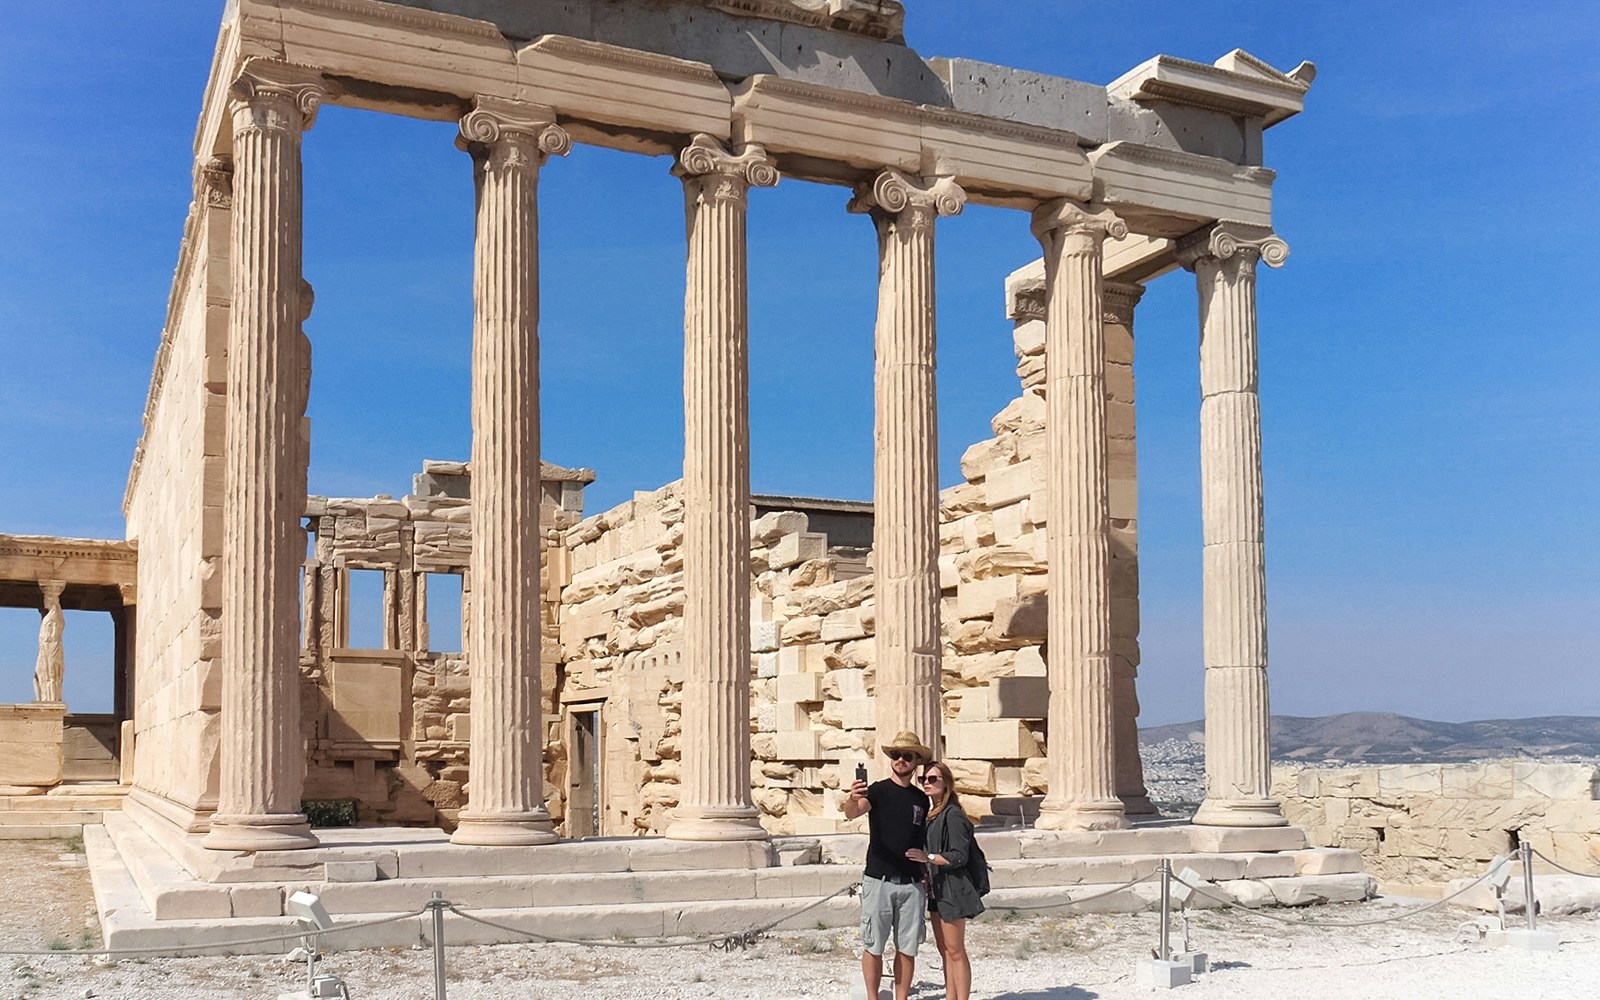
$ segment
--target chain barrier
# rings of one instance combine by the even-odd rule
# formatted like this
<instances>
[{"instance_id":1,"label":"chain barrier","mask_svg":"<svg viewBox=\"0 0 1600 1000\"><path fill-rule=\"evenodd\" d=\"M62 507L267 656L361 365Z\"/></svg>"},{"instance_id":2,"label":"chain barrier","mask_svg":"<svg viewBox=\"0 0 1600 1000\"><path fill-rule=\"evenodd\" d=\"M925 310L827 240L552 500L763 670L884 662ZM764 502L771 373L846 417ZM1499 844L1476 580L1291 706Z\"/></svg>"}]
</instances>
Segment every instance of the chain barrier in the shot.
<instances>
[{"instance_id":1,"label":"chain barrier","mask_svg":"<svg viewBox=\"0 0 1600 1000\"><path fill-rule=\"evenodd\" d=\"M1335 929L1374 926L1404 920L1441 907L1493 877L1497 871L1511 860L1510 855L1503 855L1495 860L1488 870L1460 889L1433 902L1385 917L1358 921L1318 921L1297 917L1282 916L1219 896L1176 875L1172 877L1196 895L1213 901L1225 907L1276 922L1294 925Z\"/></svg>"},{"instance_id":2,"label":"chain barrier","mask_svg":"<svg viewBox=\"0 0 1600 1000\"><path fill-rule=\"evenodd\" d=\"M1532 849L1533 854L1548 864L1564 872L1575 876L1600 879L1600 873L1590 872L1581 872L1566 866L1549 857L1536 849Z\"/></svg>"},{"instance_id":3,"label":"chain barrier","mask_svg":"<svg viewBox=\"0 0 1600 1000\"><path fill-rule=\"evenodd\" d=\"M1069 890L1065 901L1030 904L993 904L992 909L999 911L1027 911L1051 909L1080 905L1102 899L1158 877L1160 872L1154 871L1146 875L1106 890L1082 897L1074 897Z\"/></svg>"},{"instance_id":4,"label":"chain barrier","mask_svg":"<svg viewBox=\"0 0 1600 1000\"><path fill-rule=\"evenodd\" d=\"M185 957L182 953L199 952L257 944L299 942L307 938L315 938L319 946L322 938L342 933L389 924L417 917L427 911L427 906L414 911L372 920L340 925L324 929L306 928L273 935L203 944L84 950L66 949L38 950L0 950L0 957L106 957L117 959L144 956L167 957Z\"/></svg>"},{"instance_id":5,"label":"chain barrier","mask_svg":"<svg viewBox=\"0 0 1600 1000\"><path fill-rule=\"evenodd\" d=\"M747 931L680 941L632 941L571 938L531 931L477 916L452 904L445 904L445 908L465 920L532 940L595 947L631 949L667 949L705 946L713 950L726 951L744 950L754 946L769 932L780 924L803 915L842 895L856 896L860 889L861 883L852 883L793 912L785 914Z\"/></svg>"}]
</instances>

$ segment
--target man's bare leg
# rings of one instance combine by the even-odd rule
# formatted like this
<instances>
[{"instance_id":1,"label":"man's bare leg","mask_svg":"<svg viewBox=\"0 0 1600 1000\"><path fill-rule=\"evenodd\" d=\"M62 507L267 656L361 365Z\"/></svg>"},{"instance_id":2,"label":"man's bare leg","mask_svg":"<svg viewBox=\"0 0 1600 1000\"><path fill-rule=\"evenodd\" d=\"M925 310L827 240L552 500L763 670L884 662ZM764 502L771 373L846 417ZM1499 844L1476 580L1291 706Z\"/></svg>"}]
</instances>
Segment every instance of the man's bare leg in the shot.
<instances>
[{"instance_id":1,"label":"man's bare leg","mask_svg":"<svg viewBox=\"0 0 1600 1000\"><path fill-rule=\"evenodd\" d=\"M864 950L862 955L861 966L868 1000L877 1000L880 985L883 971L883 959L881 955L876 955ZM895 966L898 968L898 959Z\"/></svg>"},{"instance_id":2,"label":"man's bare leg","mask_svg":"<svg viewBox=\"0 0 1600 1000\"><path fill-rule=\"evenodd\" d=\"M905 955L897 951L894 960L894 992L896 1000L908 1000L914 977L915 960L914 956Z\"/></svg>"}]
</instances>

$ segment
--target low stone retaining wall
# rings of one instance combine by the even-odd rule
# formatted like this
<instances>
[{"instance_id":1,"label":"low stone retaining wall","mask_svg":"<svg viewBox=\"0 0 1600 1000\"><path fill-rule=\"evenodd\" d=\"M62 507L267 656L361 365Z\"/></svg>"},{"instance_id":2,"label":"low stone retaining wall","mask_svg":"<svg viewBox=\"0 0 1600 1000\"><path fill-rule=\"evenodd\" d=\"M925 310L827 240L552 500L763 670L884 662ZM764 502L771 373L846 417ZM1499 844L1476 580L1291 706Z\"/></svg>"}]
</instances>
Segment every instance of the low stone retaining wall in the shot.
<instances>
[{"instance_id":1,"label":"low stone retaining wall","mask_svg":"<svg viewBox=\"0 0 1600 1000\"><path fill-rule=\"evenodd\" d=\"M1385 882L1431 883L1480 874L1493 858L1525 842L1559 863L1583 871L1600 871L1600 768L1591 765L1520 760L1498 760L1463 764L1415 764L1336 768L1281 765L1274 768L1273 795L1282 801L1290 822L1305 827L1312 845L1360 850L1368 873Z\"/></svg>"}]
</instances>

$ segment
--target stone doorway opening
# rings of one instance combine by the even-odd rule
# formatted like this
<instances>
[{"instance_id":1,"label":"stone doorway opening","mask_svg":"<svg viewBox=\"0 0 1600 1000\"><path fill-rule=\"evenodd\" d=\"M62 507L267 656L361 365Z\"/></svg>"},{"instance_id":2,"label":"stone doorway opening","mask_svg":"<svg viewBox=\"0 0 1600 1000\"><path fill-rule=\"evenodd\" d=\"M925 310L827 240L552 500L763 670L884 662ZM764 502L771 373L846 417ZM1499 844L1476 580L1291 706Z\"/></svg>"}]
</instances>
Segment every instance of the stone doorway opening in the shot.
<instances>
[{"instance_id":1,"label":"stone doorway opening","mask_svg":"<svg viewBox=\"0 0 1600 1000\"><path fill-rule=\"evenodd\" d=\"M601 787L602 783L600 743L601 731L601 705L593 704L570 709L569 739L567 837L574 838L598 836L603 833Z\"/></svg>"}]
</instances>

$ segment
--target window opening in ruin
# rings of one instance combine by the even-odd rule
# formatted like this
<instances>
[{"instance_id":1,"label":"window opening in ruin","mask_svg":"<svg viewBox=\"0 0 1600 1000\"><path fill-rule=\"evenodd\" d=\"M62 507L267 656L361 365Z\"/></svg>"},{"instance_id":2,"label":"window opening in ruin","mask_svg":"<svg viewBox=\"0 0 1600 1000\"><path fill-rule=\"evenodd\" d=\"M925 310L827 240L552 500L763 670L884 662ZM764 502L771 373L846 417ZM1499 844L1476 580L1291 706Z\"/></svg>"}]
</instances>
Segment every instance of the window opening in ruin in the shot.
<instances>
[{"instance_id":1,"label":"window opening in ruin","mask_svg":"<svg viewBox=\"0 0 1600 1000\"><path fill-rule=\"evenodd\" d=\"M346 590L346 649L388 649L384 599L385 573L381 569L351 569L347 571Z\"/></svg>"},{"instance_id":2,"label":"window opening in ruin","mask_svg":"<svg viewBox=\"0 0 1600 1000\"><path fill-rule=\"evenodd\" d=\"M427 651L438 653L458 653L462 651L462 577L459 573L431 572L425 574Z\"/></svg>"},{"instance_id":3,"label":"window opening in ruin","mask_svg":"<svg viewBox=\"0 0 1600 1000\"><path fill-rule=\"evenodd\" d=\"M0 607L0 704L28 703L33 701L33 678L37 655L41 616L37 609L23 607Z\"/></svg>"},{"instance_id":4,"label":"window opening in ruin","mask_svg":"<svg viewBox=\"0 0 1600 1000\"><path fill-rule=\"evenodd\" d=\"M597 836L601 833L601 782L599 742L600 709L596 707L588 709L571 711L572 737L569 755L569 790L567 816L569 838Z\"/></svg>"}]
</instances>

